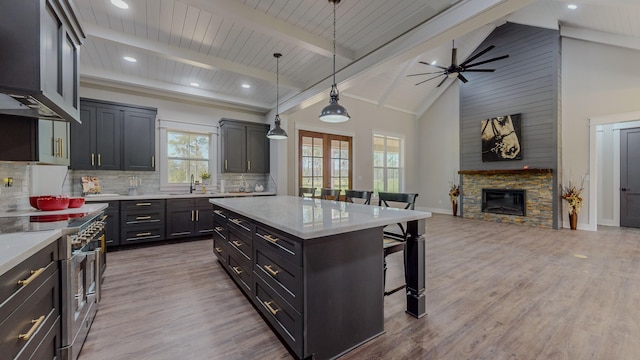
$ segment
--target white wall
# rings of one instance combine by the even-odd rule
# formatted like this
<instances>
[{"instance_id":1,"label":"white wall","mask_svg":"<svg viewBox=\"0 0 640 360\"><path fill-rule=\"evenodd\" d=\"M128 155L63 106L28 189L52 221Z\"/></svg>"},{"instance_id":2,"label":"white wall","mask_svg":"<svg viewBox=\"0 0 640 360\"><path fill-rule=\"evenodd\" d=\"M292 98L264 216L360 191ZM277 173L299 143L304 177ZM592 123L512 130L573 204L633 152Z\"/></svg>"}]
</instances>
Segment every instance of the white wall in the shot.
<instances>
[{"instance_id":1,"label":"white wall","mask_svg":"<svg viewBox=\"0 0 640 360\"><path fill-rule=\"evenodd\" d=\"M287 195L297 195L298 181L298 160L297 156L298 136L298 129L345 135L353 136L353 189L368 190L373 188L373 173L372 134L377 131L390 135L402 136L405 141L405 187L402 191L411 192L416 192L420 189L417 180L417 154L418 148L416 132L417 124L414 115L382 107L380 108L373 104L343 96L340 100L340 104L346 108L351 116L350 120L344 123L332 124L321 122L318 117L323 107L327 105L329 101L318 103L292 114L288 114L286 124L286 130L289 136L286 147L287 169ZM419 196L417 206L421 205Z\"/></svg>"},{"instance_id":2,"label":"white wall","mask_svg":"<svg viewBox=\"0 0 640 360\"><path fill-rule=\"evenodd\" d=\"M418 131L419 156L418 161L419 194L420 204L428 211L440 213L453 213L448 193L451 182L460 183L458 174L460 157L460 118L459 89L458 82L454 82L436 101L419 120Z\"/></svg>"},{"instance_id":3,"label":"white wall","mask_svg":"<svg viewBox=\"0 0 640 360\"><path fill-rule=\"evenodd\" d=\"M640 110L640 68L636 65L640 64L640 52L628 49L571 39L563 37L562 42L561 120L562 170L560 176L564 176L564 181L568 180L569 172L575 178L586 175L584 198L584 205L579 215L578 227L595 230L597 222L595 205L597 196L597 167L590 170L590 151L594 150L594 156L598 156L596 128L590 129L589 119L602 118L609 115L636 112ZM563 201L563 213L567 213L567 204ZM608 183L611 179L602 179Z\"/></svg>"}]
</instances>

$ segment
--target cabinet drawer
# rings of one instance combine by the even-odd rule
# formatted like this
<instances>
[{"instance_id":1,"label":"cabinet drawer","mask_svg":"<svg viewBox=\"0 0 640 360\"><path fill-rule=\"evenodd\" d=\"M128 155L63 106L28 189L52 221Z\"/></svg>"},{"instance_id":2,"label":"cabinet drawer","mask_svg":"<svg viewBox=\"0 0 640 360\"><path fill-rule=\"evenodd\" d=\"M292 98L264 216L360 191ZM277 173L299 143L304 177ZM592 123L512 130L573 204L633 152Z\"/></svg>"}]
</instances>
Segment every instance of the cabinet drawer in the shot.
<instances>
[{"instance_id":1,"label":"cabinet drawer","mask_svg":"<svg viewBox=\"0 0 640 360\"><path fill-rule=\"evenodd\" d=\"M288 302L299 312L303 313L303 303L302 296L303 292L302 283L302 268L295 266L276 254L277 253L259 242L254 245L254 272L259 276L284 299Z\"/></svg>"},{"instance_id":2,"label":"cabinet drawer","mask_svg":"<svg viewBox=\"0 0 640 360\"><path fill-rule=\"evenodd\" d=\"M254 300L255 305L273 327L281 336L299 358L304 358L303 353L303 317L284 300L259 277L256 276L254 284L255 295Z\"/></svg>"},{"instance_id":3,"label":"cabinet drawer","mask_svg":"<svg viewBox=\"0 0 640 360\"><path fill-rule=\"evenodd\" d=\"M226 223L227 215L227 211L224 209L214 206L213 216L214 218L214 222L216 223L224 226Z\"/></svg>"},{"instance_id":4,"label":"cabinet drawer","mask_svg":"<svg viewBox=\"0 0 640 360\"><path fill-rule=\"evenodd\" d=\"M223 265L226 266L228 259L227 240L219 235L217 232L214 232L213 239L213 251Z\"/></svg>"},{"instance_id":5,"label":"cabinet drawer","mask_svg":"<svg viewBox=\"0 0 640 360\"><path fill-rule=\"evenodd\" d=\"M133 200L125 200L120 202L121 211L132 210L156 209L164 209L165 200L141 200L137 201Z\"/></svg>"},{"instance_id":6,"label":"cabinet drawer","mask_svg":"<svg viewBox=\"0 0 640 360\"><path fill-rule=\"evenodd\" d=\"M170 199L166 200L166 204L167 208L187 208L192 209L194 206L194 199L184 199L180 198L182 199Z\"/></svg>"},{"instance_id":7,"label":"cabinet drawer","mask_svg":"<svg viewBox=\"0 0 640 360\"><path fill-rule=\"evenodd\" d=\"M288 261L298 266L302 266L302 257L301 244L277 232L258 226L257 225L255 235L255 241L262 244L271 249Z\"/></svg>"},{"instance_id":8,"label":"cabinet drawer","mask_svg":"<svg viewBox=\"0 0 640 360\"><path fill-rule=\"evenodd\" d=\"M27 349L16 358L16 360L38 359L51 360L59 359L58 355L61 345L61 335L60 316L58 316L52 326L46 332L43 339L34 351ZM47 329L43 325L43 331Z\"/></svg>"},{"instance_id":9,"label":"cabinet drawer","mask_svg":"<svg viewBox=\"0 0 640 360\"><path fill-rule=\"evenodd\" d=\"M228 261L227 268L230 273L232 278L237 282L242 291L251 296L253 282L250 262L238 258L231 252L228 257Z\"/></svg>"},{"instance_id":10,"label":"cabinet drawer","mask_svg":"<svg viewBox=\"0 0 640 360\"><path fill-rule=\"evenodd\" d=\"M132 243L154 241L163 240L165 237L164 231L164 227L160 228L156 226L137 226L139 227L122 228L121 244L128 243Z\"/></svg>"},{"instance_id":11,"label":"cabinet drawer","mask_svg":"<svg viewBox=\"0 0 640 360\"><path fill-rule=\"evenodd\" d=\"M0 320L0 349L2 349L3 357L12 359L21 352L25 354L33 352L44 338L50 328L54 325L60 314L59 305L59 296L58 289L59 273L56 269L53 274L47 278L32 294L7 317Z\"/></svg>"},{"instance_id":12,"label":"cabinet drawer","mask_svg":"<svg viewBox=\"0 0 640 360\"><path fill-rule=\"evenodd\" d=\"M236 214L230 213L228 216L227 226L228 225L230 229L234 229L238 230L238 233L248 237L252 237L252 229L253 225L250 221L243 217Z\"/></svg>"},{"instance_id":13,"label":"cabinet drawer","mask_svg":"<svg viewBox=\"0 0 640 360\"><path fill-rule=\"evenodd\" d=\"M251 238L247 238L245 234L243 234L233 227L229 227L227 232L228 238L228 243L230 248L230 252L234 252L243 257L247 260L251 260L252 256L252 243Z\"/></svg>"},{"instance_id":14,"label":"cabinet drawer","mask_svg":"<svg viewBox=\"0 0 640 360\"><path fill-rule=\"evenodd\" d=\"M55 241L11 269L0 277L0 309L9 298L21 298L22 300L36 289L49 274L57 268L58 252L58 242ZM31 282L25 285L18 283L24 281L31 278ZM4 318L0 310L0 320ZM39 271L40 268L47 271Z\"/></svg>"},{"instance_id":15,"label":"cabinet drawer","mask_svg":"<svg viewBox=\"0 0 640 360\"><path fill-rule=\"evenodd\" d=\"M121 220L122 226L129 225L133 225L150 224L157 223L155 224L163 223L164 219L164 211L159 209L155 211L151 210L142 212L123 212L121 216Z\"/></svg>"}]
</instances>

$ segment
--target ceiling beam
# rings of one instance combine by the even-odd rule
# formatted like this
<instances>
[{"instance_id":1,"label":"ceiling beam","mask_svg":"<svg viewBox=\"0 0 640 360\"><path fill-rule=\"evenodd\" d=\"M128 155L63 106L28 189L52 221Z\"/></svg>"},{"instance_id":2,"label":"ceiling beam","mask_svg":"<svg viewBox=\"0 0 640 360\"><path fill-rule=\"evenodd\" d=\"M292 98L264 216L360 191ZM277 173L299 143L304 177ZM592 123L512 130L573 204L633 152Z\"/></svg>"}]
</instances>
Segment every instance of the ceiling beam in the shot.
<instances>
[{"instance_id":1,"label":"ceiling beam","mask_svg":"<svg viewBox=\"0 0 640 360\"><path fill-rule=\"evenodd\" d=\"M184 49L174 46L168 45L98 26L87 22L83 26L87 34L92 37L143 50L157 56L201 68L212 70L218 70L227 71L275 83L276 77L276 73L261 70L216 57L202 54L191 50ZM296 81L280 76L280 83L284 86L299 90L306 86L300 82Z\"/></svg>"},{"instance_id":2,"label":"ceiling beam","mask_svg":"<svg viewBox=\"0 0 640 360\"><path fill-rule=\"evenodd\" d=\"M151 92L174 95L184 96L188 96L190 100L198 99L205 102L211 102L224 104L238 107L242 109L246 109L265 113L273 107L273 104L257 102L249 98L243 97L242 98L196 88L159 81L130 76L121 73L83 66L80 80L85 83L102 85L107 84L114 87L120 87L128 89L134 88L143 89L147 92Z\"/></svg>"},{"instance_id":3,"label":"ceiling beam","mask_svg":"<svg viewBox=\"0 0 640 360\"><path fill-rule=\"evenodd\" d=\"M592 30L573 26L566 24L561 24L560 31L561 36L581 40L598 43L615 46L636 50L640 50L640 38Z\"/></svg>"},{"instance_id":4,"label":"ceiling beam","mask_svg":"<svg viewBox=\"0 0 640 360\"><path fill-rule=\"evenodd\" d=\"M241 2L236 0L182 0L182 2L226 19L232 19L243 26L268 35L280 40L296 45L323 56L328 57L333 57L333 44L332 39L328 40L287 23L263 12L251 8L241 4ZM340 57L350 62L355 59L355 53L351 49L336 45L336 56Z\"/></svg>"},{"instance_id":5,"label":"ceiling beam","mask_svg":"<svg viewBox=\"0 0 640 360\"><path fill-rule=\"evenodd\" d=\"M403 63L453 39L475 30L485 25L496 21L511 13L532 3L537 0L476 0L462 2L422 25L402 35L396 39L366 56L337 71L336 78L345 79L338 85L341 91L348 89L360 77L370 78L377 74L399 66ZM330 76L285 101L280 106L281 113L299 110L328 99L328 95L332 80Z\"/></svg>"}]
</instances>

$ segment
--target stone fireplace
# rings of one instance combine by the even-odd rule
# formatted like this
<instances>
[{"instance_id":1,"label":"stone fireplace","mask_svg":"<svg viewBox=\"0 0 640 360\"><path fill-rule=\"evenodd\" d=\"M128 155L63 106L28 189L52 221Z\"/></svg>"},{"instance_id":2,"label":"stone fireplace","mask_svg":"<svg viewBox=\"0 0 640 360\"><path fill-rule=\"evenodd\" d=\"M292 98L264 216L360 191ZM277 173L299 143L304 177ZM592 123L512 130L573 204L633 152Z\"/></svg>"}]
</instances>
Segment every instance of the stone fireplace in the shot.
<instances>
[{"instance_id":1,"label":"stone fireplace","mask_svg":"<svg viewBox=\"0 0 640 360\"><path fill-rule=\"evenodd\" d=\"M461 178L461 196L462 216L467 218L499 222L515 223L548 228L554 228L554 180L552 169L516 169L514 170L465 170L459 171Z\"/></svg>"}]
</instances>

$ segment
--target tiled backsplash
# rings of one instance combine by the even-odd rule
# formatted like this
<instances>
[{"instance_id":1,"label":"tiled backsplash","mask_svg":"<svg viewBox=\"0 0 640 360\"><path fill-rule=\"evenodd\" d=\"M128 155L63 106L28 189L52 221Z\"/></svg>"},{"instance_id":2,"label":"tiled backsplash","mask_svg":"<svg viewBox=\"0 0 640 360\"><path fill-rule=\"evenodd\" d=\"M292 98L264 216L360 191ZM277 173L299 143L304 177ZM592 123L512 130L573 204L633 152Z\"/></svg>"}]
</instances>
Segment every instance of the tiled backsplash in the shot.
<instances>
[{"instance_id":1,"label":"tiled backsplash","mask_svg":"<svg viewBox=\"0 0 640 360\"><path fill-rule=\"evenodd\" d=\"M30 175L28 167L24 164L14 163L0 163L0 179L2 179L2 183L0 185L0 211L7 211L19 209L25 209L29 208L29 203L28 198L30 190ZM6 187L3 179L13 177L13 185L10 187Z\"/></svg>"}]
</instances>

